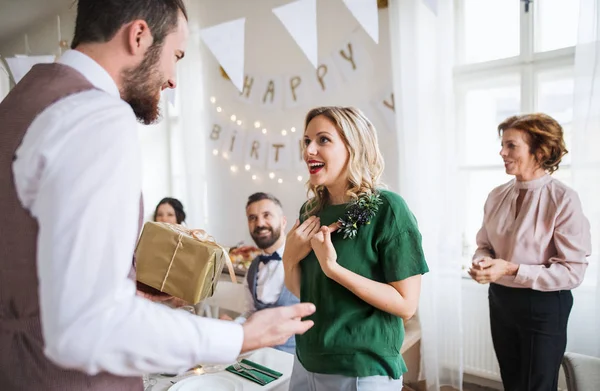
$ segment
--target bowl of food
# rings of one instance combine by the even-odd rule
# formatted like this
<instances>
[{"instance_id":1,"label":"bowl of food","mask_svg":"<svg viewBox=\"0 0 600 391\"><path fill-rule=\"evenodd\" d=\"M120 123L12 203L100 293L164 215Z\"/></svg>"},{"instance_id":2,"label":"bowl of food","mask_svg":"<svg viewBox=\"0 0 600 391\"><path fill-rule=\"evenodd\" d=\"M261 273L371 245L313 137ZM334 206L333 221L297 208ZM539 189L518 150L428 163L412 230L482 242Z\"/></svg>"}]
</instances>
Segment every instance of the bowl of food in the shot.
<instances>
[{"instance_id":1,"label":"bowl of food","mask_svg":"<svg viewBox=\"0 0 600 391\"><path fill-rule=\"evenodd\" d=\"M232 247L229 251L229 255L235 270L236 274L240 274L244 275L248 269L252 260L262 253L262 250L254 246L239 245L235 247Z\"/></svg>"}]
</instances>

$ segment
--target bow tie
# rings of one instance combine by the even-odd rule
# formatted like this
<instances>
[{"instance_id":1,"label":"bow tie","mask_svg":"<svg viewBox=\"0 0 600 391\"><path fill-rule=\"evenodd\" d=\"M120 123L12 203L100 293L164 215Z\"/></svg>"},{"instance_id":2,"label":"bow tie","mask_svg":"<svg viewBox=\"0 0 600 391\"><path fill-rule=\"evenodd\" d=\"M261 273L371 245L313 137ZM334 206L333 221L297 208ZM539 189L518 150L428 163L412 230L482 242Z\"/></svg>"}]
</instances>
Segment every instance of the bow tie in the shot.
<instances>
[{"instance_id":1,"label":"bow tie","mask_svg":"<svg viewBox=\"0 0 600 391\"><path fill-rule=\"evenodd\" d=\"M281 258L277 252L272 253L274 254L268 255L259 255L259 261L262 263L266 264L270 261L272 260L281 261Z\"/></svg>"}]
</instances>

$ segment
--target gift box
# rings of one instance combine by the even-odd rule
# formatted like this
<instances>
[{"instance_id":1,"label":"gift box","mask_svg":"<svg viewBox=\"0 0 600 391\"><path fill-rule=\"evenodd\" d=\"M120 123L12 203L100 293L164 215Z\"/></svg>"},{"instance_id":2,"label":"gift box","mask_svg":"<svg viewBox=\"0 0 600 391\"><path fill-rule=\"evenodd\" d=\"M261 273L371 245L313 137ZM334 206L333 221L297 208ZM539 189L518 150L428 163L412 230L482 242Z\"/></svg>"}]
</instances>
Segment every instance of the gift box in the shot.
<instances>
[{"instance_id":1,"label":"gift box","mask_svg":"<svg viewBox=\"0 0 600 391\"><path fill-rule=\"evenodd\" d=\"M179 225L154 222L147 222L144 226L135 251L136 263L136 277L139 282L166 294L179 298L193 305L213 295L224 266L227 266L232 282L237 282L227 250L215 242L213 238L201 230L191 230Z\"/></svg>"}]
</instances>

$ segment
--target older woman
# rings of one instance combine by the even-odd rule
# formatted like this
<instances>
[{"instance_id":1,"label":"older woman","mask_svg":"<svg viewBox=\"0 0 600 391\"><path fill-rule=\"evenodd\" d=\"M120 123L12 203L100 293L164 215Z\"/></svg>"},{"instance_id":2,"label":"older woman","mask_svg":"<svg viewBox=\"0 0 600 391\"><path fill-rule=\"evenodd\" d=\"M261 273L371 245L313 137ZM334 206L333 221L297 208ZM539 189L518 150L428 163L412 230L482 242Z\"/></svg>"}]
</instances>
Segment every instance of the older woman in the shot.
<instances>
[{"instance_id":1,"label":"older woman","mask_svg":"<svg viewBox=\"0 0 600 391\"><path fill-rule=\"evenodd\" d=\"M506 173L515 176L513 180L492 190L485 204L483 224L477 236L477 248L469 274L479 283L490 283L489 296L491 332L505 390L556 390L560 365L566 346L567 322L573 302L571 291L582 282L591 250L590 225L583 213L581 204L576 192L549 175L557 170L562 158L566 153L562 127L552 118L542 113L509 117L497 127L502 140L500 154L504 162Z\"/></svg>"}]
</instances>

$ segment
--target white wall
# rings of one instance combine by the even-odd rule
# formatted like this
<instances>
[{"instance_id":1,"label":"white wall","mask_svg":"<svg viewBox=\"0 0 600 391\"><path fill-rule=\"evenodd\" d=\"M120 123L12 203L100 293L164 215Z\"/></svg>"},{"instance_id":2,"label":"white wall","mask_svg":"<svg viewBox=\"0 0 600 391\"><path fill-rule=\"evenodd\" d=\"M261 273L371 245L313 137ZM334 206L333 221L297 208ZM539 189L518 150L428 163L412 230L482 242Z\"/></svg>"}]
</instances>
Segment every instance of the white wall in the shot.
<instances>
[{"instance_id":1,"label":"white wall","mask_svg":"<svg viewBox=\"0 0 600 391\"><path fill-rule=\"evenodd\" d=\"M361 80L355 80L351 83L340 81L337 89L326 95L314 95L306 107L290 109L269 109L239 101L237 92L230 82L221 76L218 64L210 53L205 59L207 96L215 96L225 113L219 117L227 121L232 113L251 127L245 131L255 131L252 125L257 120L270 131L268 138L273 130L289 129L292 123L301 133L305 115L310 108L322 105L359 105L378 96L381 90L387 87L391 88L391 80L387 10L379 10L380 42L377 46L360 26L340 0L317 1L319 50L320 59L327 57L356 30L362 47L366 49L373 64L373 72ZM264 167L245 172L242 165L237 173L230 172L230 162L212 154L212 149L220 147L209 139L210 125L197 131L206 133L207 196L208 216L203 216L206 227L224 245L231 245L241 240L251 243L245 219L245 204L248 196L254 192L261 191L271 192L282 201L291 228L303 202L307 199L305 184L308 175L304 167L276 173L283 179L283 185L267 177L269 171ZM206 27L241 17L246 17L245 72L252 75L278 75L310 71L312 66L272 11L272 8L290 2L282 0L262 0L258 3L244 0L232 0L225 2L218 0L206 0L198 3L198 8L190 18L200 17L202 27ZM396 188L395 134L386 128L382 118L373 115L372 120L379 130L380 144L387 163L384 179L392 189ZM257 84L252 88L264 90L265 84ZM256 173L259 179L254 182L251 178L251 173ZM302 183L297 180L298 174L303 176ZM215 114L214 107L210 107L209 113Z\"/></svg>"},{"instance_id":2,"label":"white wall","mask_svg":"<svg viewBox=\"0 0 600 391\"><path fill-rule=\"evenodd\" d=\"M60 16L60 33L62 37L70 42L74 31L76 10L75 7L65 7L63 11L44 20L23 29L23 32L11 37L0 36L0 55L4 57L9 57L18 54L45 55L59 54L59 30L57 16ZM25 38L26 34L30 53L26 53Z\"/></svg>"}]
</instances>

